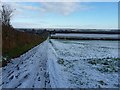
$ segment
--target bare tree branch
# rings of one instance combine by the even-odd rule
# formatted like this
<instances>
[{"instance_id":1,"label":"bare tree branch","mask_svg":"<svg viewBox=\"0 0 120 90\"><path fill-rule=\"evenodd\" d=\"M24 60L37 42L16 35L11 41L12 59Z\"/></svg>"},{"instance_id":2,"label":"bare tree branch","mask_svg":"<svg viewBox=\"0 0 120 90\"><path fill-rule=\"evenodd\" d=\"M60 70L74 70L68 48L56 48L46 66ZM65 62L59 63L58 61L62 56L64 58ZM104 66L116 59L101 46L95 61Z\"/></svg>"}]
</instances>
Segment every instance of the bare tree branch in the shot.
<instances>
[{"instance_id":1,"label":"bare tree branch","mask_svg":"<svg viewBox=\"0 0 120 90\"><path fill-rule=\"evenodd\" d=\"M11 26L10 25L10 21L13 14L13 10L14 11L9 5L2 5L2 10L1 8L0 13L1 17L0 17L3 25Z\"/></svg>"}]
</instances>

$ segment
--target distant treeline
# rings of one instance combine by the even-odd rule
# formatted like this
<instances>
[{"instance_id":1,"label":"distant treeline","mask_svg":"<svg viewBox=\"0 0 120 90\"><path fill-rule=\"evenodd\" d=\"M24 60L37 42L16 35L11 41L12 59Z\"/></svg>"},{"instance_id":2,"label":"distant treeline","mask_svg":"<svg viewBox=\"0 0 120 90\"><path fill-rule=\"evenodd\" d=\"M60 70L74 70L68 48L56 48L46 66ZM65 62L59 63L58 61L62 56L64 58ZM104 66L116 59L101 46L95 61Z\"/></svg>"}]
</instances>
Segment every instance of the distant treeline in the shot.
<instances>
[{"instance_id":1,"label":"distant treeline","mask_svg":"<svg viewBox=\"0 0 120 90\"><path fill-rule=\"evenodd\" d=\"M81 34L120 34L120 30L116 30L108 31L88 31L90 30L86 31L87 30L83 31L72 31L66 30L64 31L60 30L62 31L57 31L53 30L55 31L50 31L51 34L60 33L68 33L66 34L70 33Z\"/></svg>"},{"instance_id":2,"label":"distant treeline","mask_svg":"<svg viewBox=\"0 0 120 90\"><path fill-rule=\"evenodd\" d=\"M35 33L39 34L45 31L49 32L50 34L61 33L70 33L83 34L120 34L120 30L116 29L105 30L103 29L99 30L101 29L17 29L17 30L25 32Z\"/></svg>"},{"instance_id":3,"label":"distant treeline","mask_svg":"<svg viewBox=\"0 0 120 90\"><path fill-rule=\"evenodd\" d=\"M102 38L90 37L71 37L59 36L52 36L49 38L54 39L58 39L71 40L108 40L115 41L118 40L116 41L120 40L120 38Z\"/></svg>"}]
</instances>

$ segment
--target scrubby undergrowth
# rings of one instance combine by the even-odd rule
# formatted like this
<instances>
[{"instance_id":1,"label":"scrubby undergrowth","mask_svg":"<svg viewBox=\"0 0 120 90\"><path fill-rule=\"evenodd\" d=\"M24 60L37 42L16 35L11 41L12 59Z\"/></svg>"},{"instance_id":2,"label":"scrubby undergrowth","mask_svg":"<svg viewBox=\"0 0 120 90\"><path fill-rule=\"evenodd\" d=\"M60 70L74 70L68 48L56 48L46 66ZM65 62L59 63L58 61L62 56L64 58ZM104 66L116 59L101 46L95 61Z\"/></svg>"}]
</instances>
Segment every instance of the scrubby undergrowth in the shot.
<instances>
[{"instance_id":1,"label":"scrubby undergrowth","mask_svg":"<svg viewBox=\"0 0 120 90\"><path fill-rule=\"evenodd\" d=\"M21 32L14 29L10 27L6 26L2 26L2 55L4 58L2 60L2 64L3 66L10 61L11 58L14 58L19 56L35 46L43 42L43 41L47 39L48 35L48 33L46 32L42 33L44 34L39 35L25 32Z\"/></svg>"}]
</instances>

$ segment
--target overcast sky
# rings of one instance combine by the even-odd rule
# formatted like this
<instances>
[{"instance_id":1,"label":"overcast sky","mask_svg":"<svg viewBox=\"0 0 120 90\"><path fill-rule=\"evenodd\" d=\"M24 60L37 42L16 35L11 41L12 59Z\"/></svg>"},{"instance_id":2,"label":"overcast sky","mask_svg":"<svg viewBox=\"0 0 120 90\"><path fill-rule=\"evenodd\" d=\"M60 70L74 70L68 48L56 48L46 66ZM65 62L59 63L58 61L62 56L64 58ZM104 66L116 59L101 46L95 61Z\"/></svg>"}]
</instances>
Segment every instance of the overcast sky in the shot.
<instances>
[{"instance_id":1,"label":"overcast sky","mask_svg":"<svg viewBox=\"0 0 120 90\"><path fill-rule=\"evenodd\" d=\"M10 4L12 8L17 9L14 11L14 15L12 18L11 23L14 27L19 28L74 28L87 29L85 28L92 29L90 28L105 29L118 28L118 3L116 2L10 2L8 3L7 1L7 4Z\"/></svg>"}]
</instances>

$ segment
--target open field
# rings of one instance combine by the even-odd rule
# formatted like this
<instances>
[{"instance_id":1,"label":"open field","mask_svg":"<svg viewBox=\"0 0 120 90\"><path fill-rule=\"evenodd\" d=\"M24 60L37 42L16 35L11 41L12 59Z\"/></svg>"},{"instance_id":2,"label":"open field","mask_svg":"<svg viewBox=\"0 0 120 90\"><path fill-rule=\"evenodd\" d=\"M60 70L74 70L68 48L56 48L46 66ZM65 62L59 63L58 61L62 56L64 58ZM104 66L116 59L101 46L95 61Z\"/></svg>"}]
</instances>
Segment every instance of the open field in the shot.
<instances>
[{"instance_id":1,"label":"open field","mask_svg":"<svg viewBox=\"0 0 120 90\"><path fill-rule=\"evenodd\" d=\"M19 57L11 60L5 67L1 68L0 69L0 79L1 77L2 81L0 84L1 87L10 88L118 88L118 62L120 59L118 56L118 50L120 49L118 46L118 42L116 41L93 41L89 40L87 41L81 40L83 41L63 40L59 40L47 39L46 41L35 47Z\"/></svg>"},{"instance_id":2,"label":"open field","mask_svg":"<svg viewBox=\"0 0 120 90\"><path fill-rule=\"evenodd\" d=\"M95 90L120 90L120 58L119 54L120 48L120 31L118 13L118 8L120 4L114 0L106 0L102 1L94 0L52 0L31 0L29 3L28 0L11 0L1 0L0 7L0 35L1 39L0 50L0 90L13 89L28 89L33 90L39 89L48 90L46 89L55 90L59 89L66 90Z\"/></svg>"},{"instance_id":3,"label":"open field","mask_svg":"<svg viewBox=\"0 0 120 90\"><path fill-rule=\"evenodd\" d=\"M5 29L2 33L3 35L3 66L6 66L2 68L0 68L0 76L2 80L0 84L0 86L7 88L47 88L45 87L52 88L118 88L118 61L120 61L120 57L118 56L118 52L120 49L118 46L119 41L115 41L89 40L90 39L82 40L68 40L54 39L48 38L48 33L46 32L42 32L44 33L38 35L34 33L34 34L26 32L22 32L10 29L10 30ZM118 38L117 34L113 35L109 34L110 35L102 34L55 34L52 36L63 37L70 37L71 39L75 37L80 38L112 38Z\"/></svg>"},{"instance_id":4,"label":"open field","mask_svg":"<svg viewBox=\"0 0 120 90\"><path fill-rule=\"evenodd\" d=\"M120 37L119 36L120 34L90 34L84 33L85 34L73 33L58 33L54 34L51 34L50 38L53 39L60 39L73 40L120 40Z\"/></svg>"},{"instance_id":5,"label":"open field","mask_svg":"<svg viewBox=\"0 0 120 90\"><path fill-rule=\"evenodd\" d=\"M54 40L50 40L50 45L49 50L50 54L48 54L49 60L49 66L54 71L53 73L51 69L50 71L52 72L51 77L56 78L56 80L55 85L58 87L64 87L69 88L67 87L78 88L117 88L118 86L118 62L120 59L118 56L118 49L120 49L118 46L118 41L89 41L91 40L85 41L81 41L63 40L56 40L52 39ZM57 74L55 73L56 71L57 73ZM57 84L58 83L60 84Z\"/></svg>"},{"instance_id":6,"label":"open field","mask_svg":"<svg viewBox=\"0 0 120 90\"><path fill-rule=\"evenodd\" d=\"M85 37L89 38L93 37L98 38L118 38L120 36L117 34L73 34L75 33L71 34L73 33L69 34L61 34L57 33L52 35L53 36L60 36L73 37Z\"/></svg>"}]
</instances>

